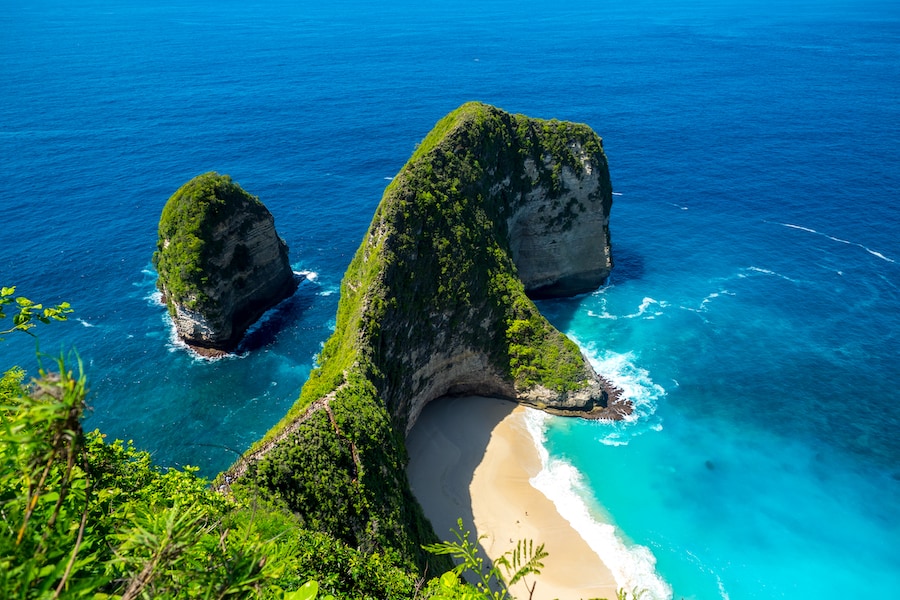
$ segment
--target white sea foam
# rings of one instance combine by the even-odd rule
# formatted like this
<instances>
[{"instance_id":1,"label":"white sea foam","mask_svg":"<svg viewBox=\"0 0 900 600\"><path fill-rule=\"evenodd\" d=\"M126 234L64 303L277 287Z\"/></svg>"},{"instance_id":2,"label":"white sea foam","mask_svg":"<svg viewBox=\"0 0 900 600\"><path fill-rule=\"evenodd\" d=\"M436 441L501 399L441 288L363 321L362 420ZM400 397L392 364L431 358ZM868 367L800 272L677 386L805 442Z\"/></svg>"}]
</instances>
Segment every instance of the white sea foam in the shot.
<instances>
[{"instance_id":1,"label":"white sea foam","mask_svg":"<svg viewBox=\"0 0 900 600\"><path fill-rule=\"evenodd\" d=\"M663 314L662 309L670 305L665 301L658 301L649 297L644 297L636 312L625 316L625 318L630 318L643 317L647 319L651 319ZM659 307L648 316L646 315L649 309L654 306Z\"/></svg>"},{"instance_id":2,"label":"white sea foam","mask_svg":"<svg viewBox=\"0 0 900 600\"><path fill-rule=\"evenodd\" d=\"M598 351L594 345L582 346L590 362L597 372L610 380L613 384L622 389L625 397L633 403L634 411L630 416L620 423L624 425L640 420L645 422L655 413L659 398L665 396L665 388L653 382L648 371L637 365L634 353L630 352L622 354L606 350ZM618 426L619 422L612 425Z\"/></svg>"},{"instance_id":3,"label":"white sea foam","mask_svg":"<svg viewBox=\"0 0 900 600\"><path fill-rule=\"evenodd\" d=\"M607 300L604 296L603 292L604 288L602 288L594 292L594 295L600 297L600 308L599 312L592 310L588 310L588 315L595 318L615 320L619 317L608 312L607 305Z\"/></svg>"},{"instance_id":4,"label":"white sea foam","mask_svg":"<svg viewBox=\"0 0 900 600\"><path fill-rule=\"evenodd\" d=\"M616 320L620 318L625 318L629 319L641 317L645 319L652 319L663 314L663 309L669 306L669 303L665 301L659 301L649 297L644 297L641 303L637 308L636 312L623 315L617 315L610 313L607 309L607 304L604 298L601 304L601 311L588 310L588 316L603 319Z\"/></svg>"},{"instance_id":5,"label":"white sea foam","mask_svg":"<svg viewBox=\"0 0 900 600\"><path fill-rule=\"evenodd\" d=\"M612 195L617 196L621 196L624 194L620 192L612 192Z\"/></svg>"},{"instance_id":6,"label":"white sea foam","mask_svg":"<svg viewBox=\"0 0 900 600\"><path fill-rule=\"evenodd\" d=\"M530 480L531 485L541 492L552 502L561 516L566 519L610 570L618 587L627 590L647 590L643 597L652 600L668 600L673 597L671 587L660 577L655 568L656 560L651 551L643 546L626 544L618 534L615 526L593 517L585 499L590 493L583 484L581 475L569 462L550 458L545 447L545 425L550 416L535 410L528 410L525 423L539 453L542 465L541 471Z\"/></svg>"},{"instance_id":7,"label":"white sea foam","mask_svg":"<svg viewBox=\"0 0 900 600\"><path fill-rule=\"evenodd\" d=\"M81 318L78 318L77 321L87 328L93 328L97 326Z\"/></svg>"},{"instance_id":8,"label":"white sea foam","mask_svg":"<svg viewBox=\"0 0 900 600\"><path fill-rule=\"evenodd\" d=\"M684 553L691 563L693 563L698 571L707 573L715 579L720 598L723 600L730 600L730 596L727 591L724 583L719 575L712 568L707 565L694 553L689 550L685 550Z\"/></svg>"},{"instance_id":9,"label":"white sea foam","mask_svg":"<svg viewBox=\"0 0 900 600\"><path fill-rule=\"evenodd\" d=\"M730 596L725 588L724 584L720 577L716 575L717 584L720 595L723 600L730 600Z\"/></svg>"},{"instance_id":10,"label":"white sea foam","mask_svg":"<svg viewBox=\"0 0 900 600\"><path fill-rule=\"evenodd\" d=\"M603 319L615 320L619 318L618 317L609 313L609 312L605 310L599 313L592 310L587 311L588 316Z\"/></svg>"},{"instance_id":11,"label":"white sea foam","mask_svg":"<svg viewBox=\"0 0 900 600\"><path fill-rule=\"evenodd\" d=\"M182 351L187 353L191 358L195 362L209 363L227 359L241 358L247 355L241 355L232 353L216 356L205 356L198 353L182 340L178 334L174 322L168 312L163 313L163 319L169 330L169 336L167 348L170 353Z\"/></svg>"},{"instance_id":12,"label":"white sea foam","mask_svg":"<svg viewBox=\"0 0 900 600\"><path fill-rule=\"evenodd\" d=\"M294 270L293 273L298 276L302 277L306 280L311 282L315 282L319 276L317 272L309 270Z\"/></svg>"},{"instance_id":13,"label":"white sea foam","mask_svg":"<svg viewBox=\"0 0 900 600\"><path fill-rule=\"evenodd\" d=\"M754 266L751 266L744 270L746 271L777 277L793 283L799 283L799 281L777 272L767 269ZM746 277L746 274L740 274L739 277Z\"/></svg>"},{"instance_id":14,"label":"white sea foam","mask_svg":"<svg viewBox=\"0 0 900 600\"><path fill-rule=\"evenodd\" d=\"M858 247L864 250L870 254L884 261L892 263L896 263L896 260L888 257L881 253L862 244L841 238L836 237L807 227L788 223L774 222L776 224L785 227L803 231L821 236L831 240L837 242Z\"/></svg>"},{"instance_id":15,"label":"white sea foam","mask_svg":"<svg viewBox=\"0 0 900 600\"><path fill-rule=\"evenodd\" d=\"M708 304L721 296L735 296L736 294L724 289L718 292L714 292L709 294L701 301L699 310L703 311L707 310Z\"/></svg>"}]
</instances>

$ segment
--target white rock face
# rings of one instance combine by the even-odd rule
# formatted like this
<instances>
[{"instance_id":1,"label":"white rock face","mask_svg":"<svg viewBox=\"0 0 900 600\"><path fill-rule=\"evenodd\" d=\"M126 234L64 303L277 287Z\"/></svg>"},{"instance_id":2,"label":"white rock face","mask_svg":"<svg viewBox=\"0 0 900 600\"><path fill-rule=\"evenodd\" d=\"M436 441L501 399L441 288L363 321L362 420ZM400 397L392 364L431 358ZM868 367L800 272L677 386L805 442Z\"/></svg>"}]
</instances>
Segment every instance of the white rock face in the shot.
<instances>
[{"instance_id":1,"label":"white rock face","mask_svg":"<svg viewBox=\"0 0 900 600\"><path fill-rule=\"evenodd\" d=\"M582 174L578 174L568 166L557 167L548 156L540 169L551 172L556 168L559 172L560 190L555 193L540 184L539 169L530 158L526 160L525 169L535 184L534 188L511 203L515 207L507 222L512 253L519 275L528 293L533 297L569 296L590 291L600 286L609 275L612 265L609 229L609 206L611 202L611 188L600 177L600 166L578 146L572 152L581 162Z\"/></svg>"},{"instance_id":2,"label":"white rock face","mask_svg":"<svg viewBox=\"0 0 900 600\"><path fill-rule=\"evenodd\" d=\"M418 391L412 397L408 405L409 409L406 432L410 430L424 407L433 400L449 394L472 394L511 398L515 397L515 390L511 382L505 381L491 365L486 354L466 348L447 348L447 352L432 355L426 364L415 371L411 378Z\"/></svg>"}]
</instances>

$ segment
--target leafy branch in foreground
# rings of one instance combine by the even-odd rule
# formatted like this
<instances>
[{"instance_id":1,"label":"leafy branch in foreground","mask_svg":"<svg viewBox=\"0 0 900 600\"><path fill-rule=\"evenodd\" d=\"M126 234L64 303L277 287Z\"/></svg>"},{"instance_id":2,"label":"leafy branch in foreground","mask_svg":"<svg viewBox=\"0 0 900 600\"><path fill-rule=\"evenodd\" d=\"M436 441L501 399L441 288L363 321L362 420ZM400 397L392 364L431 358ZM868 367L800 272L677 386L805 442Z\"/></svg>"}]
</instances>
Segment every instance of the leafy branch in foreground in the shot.
<instances>
[{"instance_id":1,"label":"leafy branch in foreground","mask_svg":"<svg viewBox=\"0 0 900 600\"><path fill-rule=\"evenodd\" d=\"M22 331L31 334L29 330L36 326L36 322L49 323L54 320L59 321L67 321L67 315L73 312L68 302L63 302L53 307L44 308L42 304L34 302L22 296L14 297L16 287L0 287L0 321L8 316L4 311L4 306L15 303L17 311L13 316L13 326L0 330L0 337L15 331Z\"/></svg>"},{"instance_id":2,"label":"leafy branch in foreground","mask_svg":"<svg viewBox=\"0 0 900 600\"><path fill-rule=\"evenodd\" d=\"M453 570L446 573L439 579L440 587L432 597L439 600L461 599L465 600L487 598L494 600L503 600L509 596L509 588L530 575L539 575L544 566L542 560L548 556L543 544L535 546L531 540L519 540L515 549L508 551L494 561L490 569L486 569L484 558L478 556L477 542L470 542L470 531L464 531L462 519L457 519L458 529L451 530L457 540L456 542L444 542L423 546L426 551L439 555L448 555L461 562ZM470 572L480 579L473 588L459 583L459 576L465 572ZM529 587L526 580L525 585L529 592L529 599L533 596L536 581Z\"/></svg>"},{"instance_id":3,"label":"leafy branch in foreground","mask_svg":"<svg viewBox=\"0 0 900 600\"><path fill-rule=\"evenodd\" d=\"M470 541L470 531L464 531L462 519L457 520L458 529L450 529L458 541L425 545L424 549L434 554L447 555L460 562L454 569L431 581L426 596L433 600L504 600L510 596L509 588L523 580L529 600L533 597L537 581L529 584L523 579L530 575L540 575L544 565L542 561L548 556L543 544L534 547L532 540L519 540L515 548L508 551L494 561L491 569L485 570L484 558L478 556L477 542L487 536L480 536L475 544ZM481 579L474 586L459 580L464 573L470 573ZM631 593L630 600L640 600L648 593L646 589L639 590L635 588ZM620 587L616 594L616 600L629 600L629 593ZM601 598L594 598L590 600L606 600Z\"/></svg>"}]
</instances>

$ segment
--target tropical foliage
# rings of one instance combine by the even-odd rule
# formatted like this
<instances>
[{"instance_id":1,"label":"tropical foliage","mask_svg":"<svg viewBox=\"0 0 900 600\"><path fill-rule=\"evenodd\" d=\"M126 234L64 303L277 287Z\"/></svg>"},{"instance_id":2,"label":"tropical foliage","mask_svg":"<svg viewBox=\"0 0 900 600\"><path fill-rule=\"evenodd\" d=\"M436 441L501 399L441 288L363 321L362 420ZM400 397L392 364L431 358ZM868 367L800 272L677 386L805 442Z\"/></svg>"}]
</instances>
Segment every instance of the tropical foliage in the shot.
<instances>
[{"instance_id":1,"label":"tropical foliage","mask_svg":"<svg viewBox=\"0 0 900 600\"><path fill-rule=\"evenodd\" d=\"M83 431L82 420L88 390L86 377L76 357L45 361L36 378L27 384L23 368L10 368L0 379L0 597L12 599L63 598L125 599L140 598L293 598L311 578L324 593L353 598L412 598L419 576L392 553L363 552L322 531L306 528L296 514L248 489L214 488L196 475L196 468L162 469L154 465L149 454L120 441L107 443L100 431ZM39 304L12 299L4 303L20 307L7 331L27 330L34 321L42 322ZM63 321L69 309L66 304L55 317Z\"/></svg>"},{"instance_id":2,"label":"tropical foliage","mask_svg":"<svg viewBox=\"0 0 900 600\"><path fill-rule=\"evenodd\" d=\"M515 548L494 560L492 565L488 568L483 557L479 556L478 544L470 540L470 532L464 529L462 519L458 519L458 529L452 531L457 541L433 544L426 546L426 550L435 554L452 556L458 563L454 569L441 576L437 583L432 583L431 590L436 600L442 600L486 598L492 600L504 600L509 597L509 588L530 575L539 575L543 566L543 559L548 556L543 544L535 546L531 540L520 540ZM474 586L460 581L458 576L467 573L478 579ZM530 598L533 594L537 582L528 586L526 581L526 587L529 591Z\"/></svg>"}]
</instances>

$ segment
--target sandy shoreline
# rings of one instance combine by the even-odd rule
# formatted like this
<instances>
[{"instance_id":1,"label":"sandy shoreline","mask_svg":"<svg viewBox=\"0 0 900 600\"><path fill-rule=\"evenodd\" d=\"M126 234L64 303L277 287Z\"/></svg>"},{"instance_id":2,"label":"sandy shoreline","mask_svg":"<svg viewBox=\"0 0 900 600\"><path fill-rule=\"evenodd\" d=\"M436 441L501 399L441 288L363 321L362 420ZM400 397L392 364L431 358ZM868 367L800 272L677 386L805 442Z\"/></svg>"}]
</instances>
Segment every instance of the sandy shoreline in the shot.
<instances>
[{"instance_id":1,"label":"sandy shoreline","mask_svg":"<svg viewBox=\"0 0 900 600\"><path fill-rule=\"evenodd\" d=\"M540 471L540 458L524 422L526 409L511 402L487 398L468 397L442 399L427 406L407 440L410 457L408 472L412 489L441 539L454 539L450 531L460 516L472 534L489 536L481 541L483 553L493 558L513 548L518 539L531 539L544 544L548 554L541 576L528 578L530 583L537 581L533 600L593 598L616 599L616 584L611 572L545 496L529 484L529 479ZM512 590L515 597L528 598L528 592L520 585Z\"/></svg>"}]
</instances>

